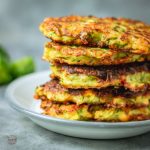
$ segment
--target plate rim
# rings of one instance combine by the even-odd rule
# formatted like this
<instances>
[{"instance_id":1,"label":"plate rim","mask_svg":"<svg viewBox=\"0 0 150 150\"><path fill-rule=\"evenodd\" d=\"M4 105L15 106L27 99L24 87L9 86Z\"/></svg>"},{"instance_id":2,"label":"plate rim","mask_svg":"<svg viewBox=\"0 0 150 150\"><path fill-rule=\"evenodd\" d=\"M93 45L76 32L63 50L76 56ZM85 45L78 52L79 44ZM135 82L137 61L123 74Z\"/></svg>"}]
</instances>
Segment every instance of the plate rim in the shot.
<instances>
[{"instance_id":1,"label":"plate rim","mask_svg":"<svg viewBox=\"0 0 150 150\"><path fill-rule=\"evenodd\" d=\"M87 127L103 127L105 128L110 127L108 128L120 127L124 128L125 127L134 127L145 126L149 126L150 124L150 120L137 121L123 122L95 122L83 121L67 120L59 118L57 118L41 114L34 111L28 109L20 105L15 102L17 98L16 99L14 94L13 93L14 89L19 86L19 82L20 83L24 80L29 80L27 79L34 78L40 76L44 76L45 74L49 74L50 71L48 70L49 71L45 70L47 71L42 71L31 73L22 77L19 78L10 83L6 89L5 93L5 97L7 100L10 106L16 110L22 113L26 114L27 117L28 117L27 115L31 115L33 117L37 117L35 118L42 119L47 121L51 121L56 123L60 123L66 125L82 126Z\"/></svg>"}]
</instances>

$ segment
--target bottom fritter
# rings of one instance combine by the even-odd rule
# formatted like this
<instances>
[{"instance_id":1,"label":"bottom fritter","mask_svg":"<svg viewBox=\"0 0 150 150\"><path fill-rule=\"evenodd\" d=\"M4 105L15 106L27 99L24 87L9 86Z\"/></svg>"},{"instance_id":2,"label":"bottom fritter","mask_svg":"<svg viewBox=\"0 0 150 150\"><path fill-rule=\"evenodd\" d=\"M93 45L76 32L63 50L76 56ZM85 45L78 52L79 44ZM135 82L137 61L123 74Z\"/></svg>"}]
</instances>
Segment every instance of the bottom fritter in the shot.
<instances>
[{"instance_id":1,"label":"bottom fritter","mask_svg":"<svg viewBox=\"0 0 150 150\"><path fill-rule=\"evenodd\" d=\"M116 122L121 122L132 121L145 120L150 119L150 106L138 108L131 108L133 107L127 108L129 107L121 108L107 108L101 105L92 105L84 104L80 105L72 104L59 104L48 101L44 100L46 101L42 101L41 106L41 107L44 111L43 114L48 115L52 117L60 118L70 120L74 120L93 121L97 121Z\"/></svg>"}]
</instances>

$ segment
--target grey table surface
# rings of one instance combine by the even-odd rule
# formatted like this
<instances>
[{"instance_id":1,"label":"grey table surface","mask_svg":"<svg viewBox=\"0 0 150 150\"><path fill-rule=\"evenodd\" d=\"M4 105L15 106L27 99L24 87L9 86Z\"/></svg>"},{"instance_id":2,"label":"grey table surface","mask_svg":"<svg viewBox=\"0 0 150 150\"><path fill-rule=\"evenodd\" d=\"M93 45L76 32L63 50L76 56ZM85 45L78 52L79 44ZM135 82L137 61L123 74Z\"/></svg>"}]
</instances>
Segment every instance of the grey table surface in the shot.
<instances>
[{"instance_id":1,"label":"grey table surface","mask_svg":"<svg viewBox=\"0 0 150 150\"><path fill-rule=\"evenodd\" d=\"M121 16L133 18L142 20L150 24L150 1L148 0L90 0L78 0L74 1L64 0L46 0L42 1L38 0L0 0L0 43L6 48L13 59L29 55L33 57L36 63L37 71L41 71L49 68L49 64L41 60L43 49L43 45L46 40L38 31L38 26L45 16L62 16L72 14L87 15L91 14L99 16ZM114 140L92 140L75 138L57 134L47 130L37 125L27 118L18 112L10 108L4 95L6 89L8 85L0 87L0 113L1 111L0 120L0 150L48 150L46 149L55 150L59 150L63 149L68 150L89 150L93 149L106 150L150 150L150 132L136 137Z\"/></svg>"}]
</instances>

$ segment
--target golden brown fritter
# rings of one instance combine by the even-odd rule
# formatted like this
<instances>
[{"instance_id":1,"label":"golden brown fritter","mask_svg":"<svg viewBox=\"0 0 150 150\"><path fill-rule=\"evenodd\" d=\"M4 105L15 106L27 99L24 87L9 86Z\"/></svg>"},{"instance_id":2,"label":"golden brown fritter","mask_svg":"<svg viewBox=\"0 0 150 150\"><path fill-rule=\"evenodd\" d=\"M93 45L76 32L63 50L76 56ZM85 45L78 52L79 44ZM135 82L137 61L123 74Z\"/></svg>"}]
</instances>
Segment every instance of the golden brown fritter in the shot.
<instances>
[{"instance_id":1,"label":"golden brown fritter","mask_svg":"<svg viewBox=\"0 0 150 150\"><path fill-rule=\"evenodd\" d=\"M136 62L140 62L148 60L150 60L150 53L149 55L139 54L134 54L134 53L118 51L107 48L95 48L79 46L68 46L52 42L50 42L46 44L44 48L44 52L43 59L49 61L53 63L65 63L71 65L87 65L91 66L106 65L114 65L127 63Z\"/></svg>"},{"instance_id":2,"label":"golden brown fritter","mask_svg":"<svg viewBox=\"0 0 150 150\"><path fill-rule=\"evenodd\" d=\"M104 66L91 67L87 66L75 66L56 64L51 66L52 73L51 77L53 78L57 78L60 80L60 84L67 88L77 89L82 88L86 89L91 88L98 88L98 89L107 87L112 86L118 87L123 86L128 89L132 91L141 91L145 89L150 87L150 63L148 62L144 62L142 63L133 63L124 65Z\"/></svg>"},{"instance_id":3,"label":"golden brown fritter","mask_svg":"<svg viewBox=\"0 0 150 150\"><path fill-rule=\"evenodd\" d=\"M67 16L69 17L53 18L48 18L43 21L40 26L40 31L47 37L53 40L53 41L63 43L69 45L83 45L97 47L102 47L106 48L115 49L119 51L128 51L133 53L144 54L149 54L150 52L150 26L143 23L143 22L131 20L130 19L118 18L101 18L93 17L71 16Z\"/></svg>"},{"instance_id":4,"label":"golden brown fritter","mask_svg":"<svg viewBox=\"0 0 150 150\"><path fill-rule=\"evenodd\" d=\"M89 105L85 104L81 105L71 104L59 104L48 101L47 102L46 100L41 102L41 107L43 110L43 114L48 115L52 117L60 118L70 120L78 120L93 121L97 121L116 122L122 122L140 120L145 120L150 119L150 106L137 108L132 108L128 107L122 108L112 108L114 107L107 108L103 106L99 105Z\"/></svg>"},{"instance_id":5,"label":"golden brown fritter","mask_svg":"<svg viewBox=\"0 0 150 150\"><path fill-rule=\"evenodd\" d=\"M58 80L52 80L36 88L35 94L35 98L37 99L41 99L43 100L57 102L65 104L69 102L70 102L74 103L78 105L85 104L102 104L105 106L110 107L115 107L119 108L121 107L125 107L129 106L130 107L134 107L149 106L150 104L150 92L149 90L140 92L132 92L123 88L124 87L118 88L114 88L112 87L98 90L96 89L68 89L60 85Z\"/></svg>"}]
</instances>

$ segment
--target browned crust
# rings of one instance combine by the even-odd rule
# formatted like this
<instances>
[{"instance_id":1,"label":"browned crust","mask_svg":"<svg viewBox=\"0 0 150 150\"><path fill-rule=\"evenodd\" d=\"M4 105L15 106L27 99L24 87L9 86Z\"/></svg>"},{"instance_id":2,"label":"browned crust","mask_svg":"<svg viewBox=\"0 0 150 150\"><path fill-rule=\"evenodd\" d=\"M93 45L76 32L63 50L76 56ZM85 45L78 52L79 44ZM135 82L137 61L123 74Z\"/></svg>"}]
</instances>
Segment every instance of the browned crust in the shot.
<instances>
[{"instance_id":1,"label":"browned crust","mask_svg":"<svg viewBox=\"0 0 150 150\"><path fill-rule=\"evenodd\" d=\"M45 92L50 92L54 93L61 92L66 92L72 95L79 95L91 91L91 93L95 93L97 96L102 97L110 96L110 95L114 97L120 97L129 98L133 98L137 96L141 95L145 96L144 95L150 94L150 91L148 90L138 91L134 92L124 88L125 87L113 88L115 87L110 87L102 89L86 89L88 90L84 89L70 89L63 87L65 86L60 85L58 80L56 79L54 79L50 81L45 83L46 84L44 84L39 87L42 87ZM43 98L45 99L44 96Z\"/></svg>"},{"instance_id":2,"label":"browned crust","mask_svg":"<svg viewBox=\"0 0 150 150\"><path fill-rule=\"evenodd\" d=\"M131 74L133 74L144 71L145 72L150 72L150 62L144 62L140 63L134 63L118 65L104 66L97 66L93 67L85 66L74 66L62 64L54 64L60 68L60 71L65 71L69 74L84 74L89 75L96 76L103 80L110 80L118 77L122 75Z\"/></svg>"},{"instance_id":3,"label":"browned crust","mask_svg":"<svg viewBox=\"0 0 150 150\"><path fill-rule=\"evenodd\" d=\"M115 120L111 119L107 120L103 120L97 119L94 118L95 108L98 110L104 110L104 111L108 109L109 110L115 110L111 107L106 107L102 105L93 105L81 104L83 105L69 104L70 103L63 105L65 104L60 104L49 101L44 100L42 101L41 102L41 107L43 110L44 111L43 114L55 117L59 117L58 116L63 114L64 112L69 114L73 112L77 112L85 108L91 115L87 120L94 121L106 121L110 122L123 121L135 121L146 120L150 119L150 115L145 114L145 115L141 113L142 114L134 115L128 115L128 118L124 120L120 119L122 118ZM118 108L114 108L116 109L118 110L120 109L127 113L132 109L141 109L142 112L142 108L145 108L145 106L144 106L137 108L132 107ZM63 118L63 117L64 116L60 117Z\"/></svg>"}]
</instances>

